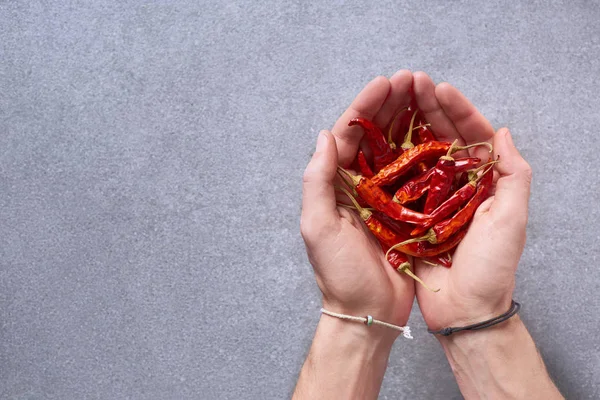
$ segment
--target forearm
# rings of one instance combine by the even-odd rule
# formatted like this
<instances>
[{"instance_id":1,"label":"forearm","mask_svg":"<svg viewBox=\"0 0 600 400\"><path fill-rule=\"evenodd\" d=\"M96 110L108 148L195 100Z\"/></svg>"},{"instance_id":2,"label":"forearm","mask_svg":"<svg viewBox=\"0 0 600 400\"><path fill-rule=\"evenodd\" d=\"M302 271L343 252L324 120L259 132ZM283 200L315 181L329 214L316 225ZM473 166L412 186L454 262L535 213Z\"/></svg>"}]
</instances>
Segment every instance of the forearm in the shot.
<instances>
[{"instance_id":1,"label":"forearm","mask_svg":"<svg viewBox=\"0 0 600 400\"><path fill-rule=\"evenodd\" d=\"M521 320L516 316L505 322L483 330L458 333L447 337L441 337L440 341L447 356L461 391L465 398L494 398L517 399L533 398L558 399L563 398L551 380L533 340Z\"/></svg>"},{"instance_id":2,"label":"forearm","mask_svg":"<svg viewBox=\"0 0 600 400\"><path fill-rule=\"evenodd\" d=\"M386 368L392 345L397 334L389 332L389 328L374 326L368 327L357 323L340 320L323 315L318 325L309 354L302 369L293 398L294 400L311 399L349 398L372 399L377 398Z\"/></svg>"}]
</instances>

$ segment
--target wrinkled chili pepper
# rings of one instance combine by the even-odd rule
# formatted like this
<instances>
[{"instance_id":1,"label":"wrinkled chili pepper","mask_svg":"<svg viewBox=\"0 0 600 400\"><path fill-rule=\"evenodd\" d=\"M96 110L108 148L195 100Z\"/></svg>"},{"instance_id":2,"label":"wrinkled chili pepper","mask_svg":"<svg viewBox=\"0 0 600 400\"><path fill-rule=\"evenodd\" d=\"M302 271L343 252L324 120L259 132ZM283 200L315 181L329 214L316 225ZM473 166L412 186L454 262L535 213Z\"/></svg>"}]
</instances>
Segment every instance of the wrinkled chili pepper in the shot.
<instances>
[{"instance_id":1,"label":"wrinkled chili pepper","mask_svg":"<svg viewBox=\"0 0 600 400\"><path fill-rule=\"evenodd\" d=\"M366 140L373 152L373 156L374 172L376 172L393 161L397 156L396 154L388 144L385 139L381 130L372 122L364 118L360 117L351 120L348 124L348 126L360 125L364 130Z\"/></svg>"},{"instance_id":2,"label":"wrinkled chili pepper","mask_svg":"<svg viewBox=\"0 0 600 400\"><path fill-rule=\"evenodd\" d=\"M411 236L421 235L429 228L451 214L466 202L473 197L476 192L477 184L483 177L486 174L492 170L492 168L488 168L479 178L476 173L469 173L470 177L468 182L464 185L438 207L430 213L431 219L429 223L420 226L416 228L411 232ZM490 166L489 162L482 167Z\"/></svg>"},{"instance_id":3,"label":"wrinkled chili pepper","mask_svg":"<svg viewBox=\"0 0 600 400\"><path fill-rule=\"evenodd\" d=\"M349 198L353 203L361 218L365 223L369 229L379 241L382 248L386 254L386 258L398 272L403 272L410 276L428 289L431 290L422 280L412 273L410 269L410 264L407 257L399 251L389 250L390 246L394 245L402 236L392 230L380 221L375 218L371 212L366 210L360 206L354 197L345 189L340 187L340 188ZM393 252L392 257L388 256Z\"/></svg>"},{"instance_id":4,"label":"wrinkled chili pepper","mask_svg":"<svg viewBox=\"0 0 600 400\"><path fill-rule=\"evenodd\" d=\"M358 165L362 175L368 177L366 178L370 178L374 176L374 174L370 167L362 150L359 150L357 155L357 159Z\"/></svg>"},{"instance_id":5,"label":"wrinkled chili pepper","mask_svg":"<svg viewBox=\"0 0 600 400\"><path fill-rule=\"evenodd\" d=\"M442 243L438 243L434 244L426 242L417 242L410 240L399 243L389 248L391 250L398 250L406 254L416 257L433 257L451 250L458 245L467 233L467 229L462 229L457 231Z\"/></svg>"},{"instance_id":6,"label":"wrinkled chili pepper","mask_svg":"<svg viewBox=\"0 0 600 400\"><path fill-rule=\"evenodd\" d=\"M435 224L424 236L417 238L411 239L399 244L395 247L408 254L411 254L404 250L404 245L411 244L416 242L427 241L432 244L444 243L467 224L471 219L479 206L487 197L493 182L493 174L486 173L481 180L477 188L476 192L466 205L451 218ZM493 165L488 168L492 169Z\"/></svg>"},{"instance_id":7,"label":"wrinkled chili pepper","mask_svg":"<svg viewBox=\"0 0 600 400\"><path fill-rule=\"evenodd\" d=\"M399 251L395 250L388 251L389 247L382 244L382 249L386 254L386 258L389 263L396 271L405 273L429 290L433 292L437 292L441 289L432 289L427 285L417 276L411 271L411 265L409 261L407 256L403 253Z\"/></svg>"},{"instance_id":8,"label":"wrinkled chili pepper","mask_svg":"<svg viewBox=\"0 0 600 400\"><path fill-rule=\"evenodd\" d=\"M412 210L392 201L392 197L382 189L374 184L369 178L354 176L339 166L337 171L340 171L352 181L353 188L364 201L372 207L386 214L390 217L396 220L414 224L425 224L430 220L429 216Z\"/></svg>"},{"instance_id":9,"label":"wrinkled chili pepper","mask_svg":"<svg viewBox=\"0 0 600 400\"><path fill-rule=\"evenodd\" d=\"M431 178L430 186L423 210L424 213L429 214L446 199L451 189L456 173L463 172L471 167L462 170L456 168L456 160L450 155L454 152L454 148L457 146L458 140L455 140L445 156L440 157L434 169L434 172ZM489 146L490 152L493 151L493 147L488 143L485 142L480 144Z\"/></svg>"},{"instance_id":10,"label":"wrinkled chili pepper","mask_svg":"<svg viewBox=\"0 0 600 400\"><path fill-rule=\"evenodd\" d=\"M392 184L396 179L404 174L411 168L419 162L433 158L437 158L446 154L452 143L435 141L420 144L404 152L394 161L379 171L372 179L374 184L378 186L383 186Z\"/></svg>"},{"instance_id":11,"label":"wrinkled chili pepper","mask_svg":"<svg viewBox=\"0 0 600 400\"><path fill-rule=\"evenodd\" d=\"M418 110L418 108L415 100L413 96L408 106L401 109L396 113L392 119L392 122L388 131L387 141L390 146L394 151L398 148L393 140L393 128L397 122L401 131L406 131L410 125L410 121L415 110Z\"/></svg>"},{"instance_id":12,"label":"wrinkled chili pepper","mask_svg":"<svg viewBox=\"0 0 600 400\"><path fill-rule=\"evenodd\" d=\"M430 183L432 183L432 175L436 172L434 167L425 173L411 179L404 184L401 188L397 190L392 200L404 205L409 202L414 201L421 197L430 187ZM481 160L476 157L468 157L455 160L454 173L458 173L475 167Z\"/></svg>"},{"instance_id":13,"label":"wrinkled chili pepper","mask_svg":"<svg viewBox=\"0 0 600 400\"><path fill-rule=\"evenodd\" d=\"M410 179L401 187L397 190L392 200L401 204L405 204L409 202L417 200L419 198L428 190L431 177L434 171L435 170L431 169L430 170L417 176Z\"/></svg>"},{"instance_id":14,"label":"wrinkled chili pepper","mask_svg":"<svg viewBox=\"0 0 600 400\"><path fill-rule=\"evenodd\" d=\"M420 144L404 152L394 161L379 171L372 179L373 183L378 186L384 186L392 184L397 178L405 173L418 162L434 158L438 158L448 153L448 150L452 148L452 153L474 147L483 145L490 146L490 144L485 142L472 144L465 146L453 146L453 143L434 141Z\"/></svg>"},{"instance_id":15,"label":"wrinkled chili pepper","mask_svg":"<svg viewBox=\"0 0 600 400\"><path fill-rule=\"evenodd\" d=\"M385 225L403 237L408 238L412 237L410 235L414 227L414 225L399 221L391 218L384 213L371 208L371 211L375 217Z\"/></svg>"},{"instance_id":16,"label":"wrinkled chili pepper","mask_svg":"<svg viewBox=\"0 0 600 400\"><path fill-rule=\"evenodd\" d=\"M426 123L424 119L421 117L418 122L417 130L417 134L420 143L424 143L436 140L434 135L430 127L430 124Z\"/></svg>"}]
</instances>

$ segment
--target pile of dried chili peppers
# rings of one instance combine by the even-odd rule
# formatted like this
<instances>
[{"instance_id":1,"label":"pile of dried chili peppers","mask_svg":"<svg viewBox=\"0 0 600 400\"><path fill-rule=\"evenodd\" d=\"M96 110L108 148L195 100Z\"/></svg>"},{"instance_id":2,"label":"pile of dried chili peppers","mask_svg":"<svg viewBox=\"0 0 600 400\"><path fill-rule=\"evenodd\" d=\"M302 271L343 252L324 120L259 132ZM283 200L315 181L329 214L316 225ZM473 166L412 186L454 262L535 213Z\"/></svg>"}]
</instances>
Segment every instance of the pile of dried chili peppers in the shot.
<instances>
[{"instance_id":1,"label":"pile of dried chili peppers","mask_svg":"<svg viewBox=\"0 0 600 400\"><path fill-rule=\"evenodd\" d=\"M351 208L356 209L365 224L378 240L391 266L398 271L406 273L426 287L432 290L412 272L409 256L422 259L427 263L450 268L452 264L452 252L464 237L477 208L488 196L493 183L493 171L495 160L484 163L477 157L454 158L453 153L477 146L487 146L491 154L492 148L489 143L479 143L466 146L458 146L456 141L452 143L437 141L430 126L415 104L411 104L396 115L386 135L372 122L364 118L355 118L349 122L349 126L359 125L364 131L364 141L373 158L369 160L363 150L359 150L353 166L360 176L338 166L338 173L347 188L338 187L352 202ZM395 124L399 124L399 132L404 134L403 144L397 146L392 136Z\"/></svg>"}]
</instances>

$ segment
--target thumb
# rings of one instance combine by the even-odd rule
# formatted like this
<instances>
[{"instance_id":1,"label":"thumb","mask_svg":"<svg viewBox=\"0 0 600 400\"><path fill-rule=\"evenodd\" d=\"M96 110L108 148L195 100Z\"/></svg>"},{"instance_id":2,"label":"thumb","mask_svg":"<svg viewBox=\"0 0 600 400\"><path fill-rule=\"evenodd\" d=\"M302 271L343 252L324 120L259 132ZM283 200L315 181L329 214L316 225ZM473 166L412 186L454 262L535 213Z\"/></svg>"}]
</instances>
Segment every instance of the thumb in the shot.
<instances>
[{"instance_id":1,"label":"thumb","mask_svg":"<svg viewBox=\"0 0 600 400\"><path fill-rule=\"evenodd\" d=\"M323 230L333 228L338 221L339 215L337 211L334 183L338 161L337 149L334 137L330 132L324 130L320 132L317 142L316 150L303 175L303 192L301 226L301 232L306 240L320 235Z\"/></svg>"},{"instance_id":2,"label":"thumb","mask_svg":"<svg viewBox=\"0 0 600 400\"><path fill-rule=\"evenodd\" d=\"M496 155L500 157L500 161L497 165L497 169L500 175L496 187L494 201L490 210L494 214L500 219L507 222L513 222L525 226L527 222L528 208L528 204L532 174L531 168L528 163L524 160L513 143L512 136L507 128L501 128L494 136L493 142Z\"/></svg>"}]
</instances>

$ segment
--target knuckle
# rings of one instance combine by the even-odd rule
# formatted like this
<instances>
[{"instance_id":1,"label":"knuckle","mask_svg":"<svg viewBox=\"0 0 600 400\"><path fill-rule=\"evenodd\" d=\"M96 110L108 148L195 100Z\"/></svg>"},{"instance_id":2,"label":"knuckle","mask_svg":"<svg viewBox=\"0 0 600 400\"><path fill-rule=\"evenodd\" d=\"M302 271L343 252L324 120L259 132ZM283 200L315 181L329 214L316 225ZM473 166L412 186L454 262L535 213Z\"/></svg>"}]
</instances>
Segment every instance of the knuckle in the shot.
<instances>
[{"instance_id":1,"label":"knuckle","mask_svg":"<svg viewBox=\"0 0 600 400\"><path fill-rule=\"evenodd\" d=\"M306 243L316 243L323 239L327 234L330 230L328 225L326 221L322 218L318 216L312 216L302 215L300 223L300 232L303 239Z\"/></svg>"},{"instance_id":2,"label":"knuckle","mask_svg":"<svg viewBox=\"0 0 600 400\"><path fill-rule=\"evenodd\" d=\"M533 175L533 172L531 166L525 160L524 162L521 173L525 181L529 184L531 183Z\"/></svg>"}]
</instances>

